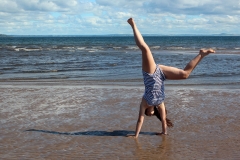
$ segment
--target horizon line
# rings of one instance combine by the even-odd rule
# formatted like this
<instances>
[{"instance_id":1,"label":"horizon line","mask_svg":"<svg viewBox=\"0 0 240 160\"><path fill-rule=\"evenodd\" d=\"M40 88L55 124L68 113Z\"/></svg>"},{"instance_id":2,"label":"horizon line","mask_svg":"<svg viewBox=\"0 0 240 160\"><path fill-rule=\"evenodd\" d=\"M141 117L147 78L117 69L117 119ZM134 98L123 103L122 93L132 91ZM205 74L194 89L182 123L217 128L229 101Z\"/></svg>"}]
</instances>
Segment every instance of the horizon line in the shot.
<instances>
[{"instance_id":1,"label":"horizon line","mask_svg":"<svg viewBox=\"0 0 240 160\"><path fill-rule=\"evenodd\" d=\"M80 36L84 37L85 36L133 36L133 34L77 34L73 35L75 34L64 35L58 34L60 35L56 34L35 34L37 35L32 34L26 35L28 34L24 35L26 34L21 35L7 34L0 34L0 37L17 36L59 36L57 37L64 36L62 37L70 36L75 37L73 36L77 37ZM144 36L240 36L240 34L233 34L222 33L218 34L141 34Z\"/></svg>"}]
</instances>

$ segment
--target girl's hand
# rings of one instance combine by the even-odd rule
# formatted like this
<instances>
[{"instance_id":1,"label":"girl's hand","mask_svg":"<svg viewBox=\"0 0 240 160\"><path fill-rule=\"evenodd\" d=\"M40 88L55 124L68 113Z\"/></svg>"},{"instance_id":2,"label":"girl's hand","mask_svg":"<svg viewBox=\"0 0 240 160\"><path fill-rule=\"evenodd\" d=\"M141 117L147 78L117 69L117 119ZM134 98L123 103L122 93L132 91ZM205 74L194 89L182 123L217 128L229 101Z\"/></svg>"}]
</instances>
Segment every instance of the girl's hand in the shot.
<instances>
[{"instance_id":1,"label":"girl's hand","mask_svg":"<svg viewBox=\"0 0 240 160\"><path fill-rule=\"evenodd\" d=\"M132 27L134 24L134 22L133 18L129 18L127 21Z\"/></svg>"},{"instance_id":2,"label":"girl's hand","mask_svg":"<svg viewBox=\"0 0 240 160\"><path fill-rule=\"evenodd\" d=\"M156 133L156 135L169 135L166 133L160 132L162 133Z\"/></svg>"}]
</instances>

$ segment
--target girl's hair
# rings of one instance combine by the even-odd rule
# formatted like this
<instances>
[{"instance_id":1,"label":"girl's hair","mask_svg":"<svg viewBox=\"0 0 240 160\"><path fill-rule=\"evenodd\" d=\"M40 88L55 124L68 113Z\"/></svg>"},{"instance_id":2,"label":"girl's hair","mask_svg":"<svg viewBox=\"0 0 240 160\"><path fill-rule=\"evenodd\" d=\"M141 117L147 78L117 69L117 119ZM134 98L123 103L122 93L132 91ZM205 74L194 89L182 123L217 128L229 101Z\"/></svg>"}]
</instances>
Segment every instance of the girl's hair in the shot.
<instances>
[{"instance_id":1,"label":"girl's hair","mask_svg":"<svg viewBox=\"0 0 240 160\"><path fill-rule=\"evenodd\" d=\"M154 114L161 122L162 120L160 114L156 106L154 106ZM168 127L173 127L174 126L172 122L171 121L171 120L167 119L169 118L166 118L166 122ZM167 115L167 111L165 107L166 116ZM146 110L145 113L146 115Z\"/></svg>"}]
</instances>

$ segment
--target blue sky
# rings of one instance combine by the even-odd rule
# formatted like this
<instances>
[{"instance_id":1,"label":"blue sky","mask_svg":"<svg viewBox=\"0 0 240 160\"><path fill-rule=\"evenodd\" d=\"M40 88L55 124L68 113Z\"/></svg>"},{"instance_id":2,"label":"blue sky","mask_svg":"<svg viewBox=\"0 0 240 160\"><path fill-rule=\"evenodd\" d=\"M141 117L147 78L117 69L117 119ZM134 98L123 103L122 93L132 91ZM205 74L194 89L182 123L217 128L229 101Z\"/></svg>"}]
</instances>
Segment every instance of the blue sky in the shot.
<instances>
[{"instance_id":1,"label":"blue sky","mask_svg":"<svg viewBox=\"0 0 240 160\"><path fill-rule=\"evenodd\" d=\"M192 1L188 0L160 0L162 1L150 0L147 1L139 0L57 0L1 0L0 9L0 34L17 35L94 35L117 34L131 34L132 32L126 21L130 17L134 18L140 30L143 34L218 34L222 33L233 34L240 34L240 0L196 0Z\"/></svg>"}]
</instances>

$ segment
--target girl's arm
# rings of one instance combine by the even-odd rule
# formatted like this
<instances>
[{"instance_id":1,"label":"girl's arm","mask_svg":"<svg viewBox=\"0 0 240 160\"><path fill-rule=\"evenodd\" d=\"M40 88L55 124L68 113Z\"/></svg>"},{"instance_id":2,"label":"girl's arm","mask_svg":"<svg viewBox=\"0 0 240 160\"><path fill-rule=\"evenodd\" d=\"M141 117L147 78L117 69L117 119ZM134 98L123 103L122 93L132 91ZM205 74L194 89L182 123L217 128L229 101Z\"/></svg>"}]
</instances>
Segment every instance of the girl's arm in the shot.
<instances>
[{"instance_id":1,"label":"girl's arm","mask_svg":"<svg viewBox=\"0 0 240 160\"><path fill-rule=\"evenodd\" d=\"M144 119L144 110L142 114L142 111L143 110L142 107L140 107L139 115L136 127L135 133L135 137L137 138L140 132Z\"/></svg>"},{"instance_id":2,"label":"girl's arm","mask_svg":"<svg viewBox=\"0 0 240 160\"><path fill-rule=\"evenodd\" d=\"M157 108L160 114L162 121L162 132L160 134L168 135L167 134L167 126L166 115L165 106L163 102L162 105L157 106Z\"/></svg>"},{"instance_id":3,"label":"girl's arm","mask_svg":"<svg viewBox=\"0 0 240 160\"><path fill-rule=\"evenodd\" d=\"M135 135L127 135L127 137L132 137L137 138L139 135L144 119L144 116L145 108L142 102L140 106L139 114L136 126Z\"/></svg>"}]
</instances>

